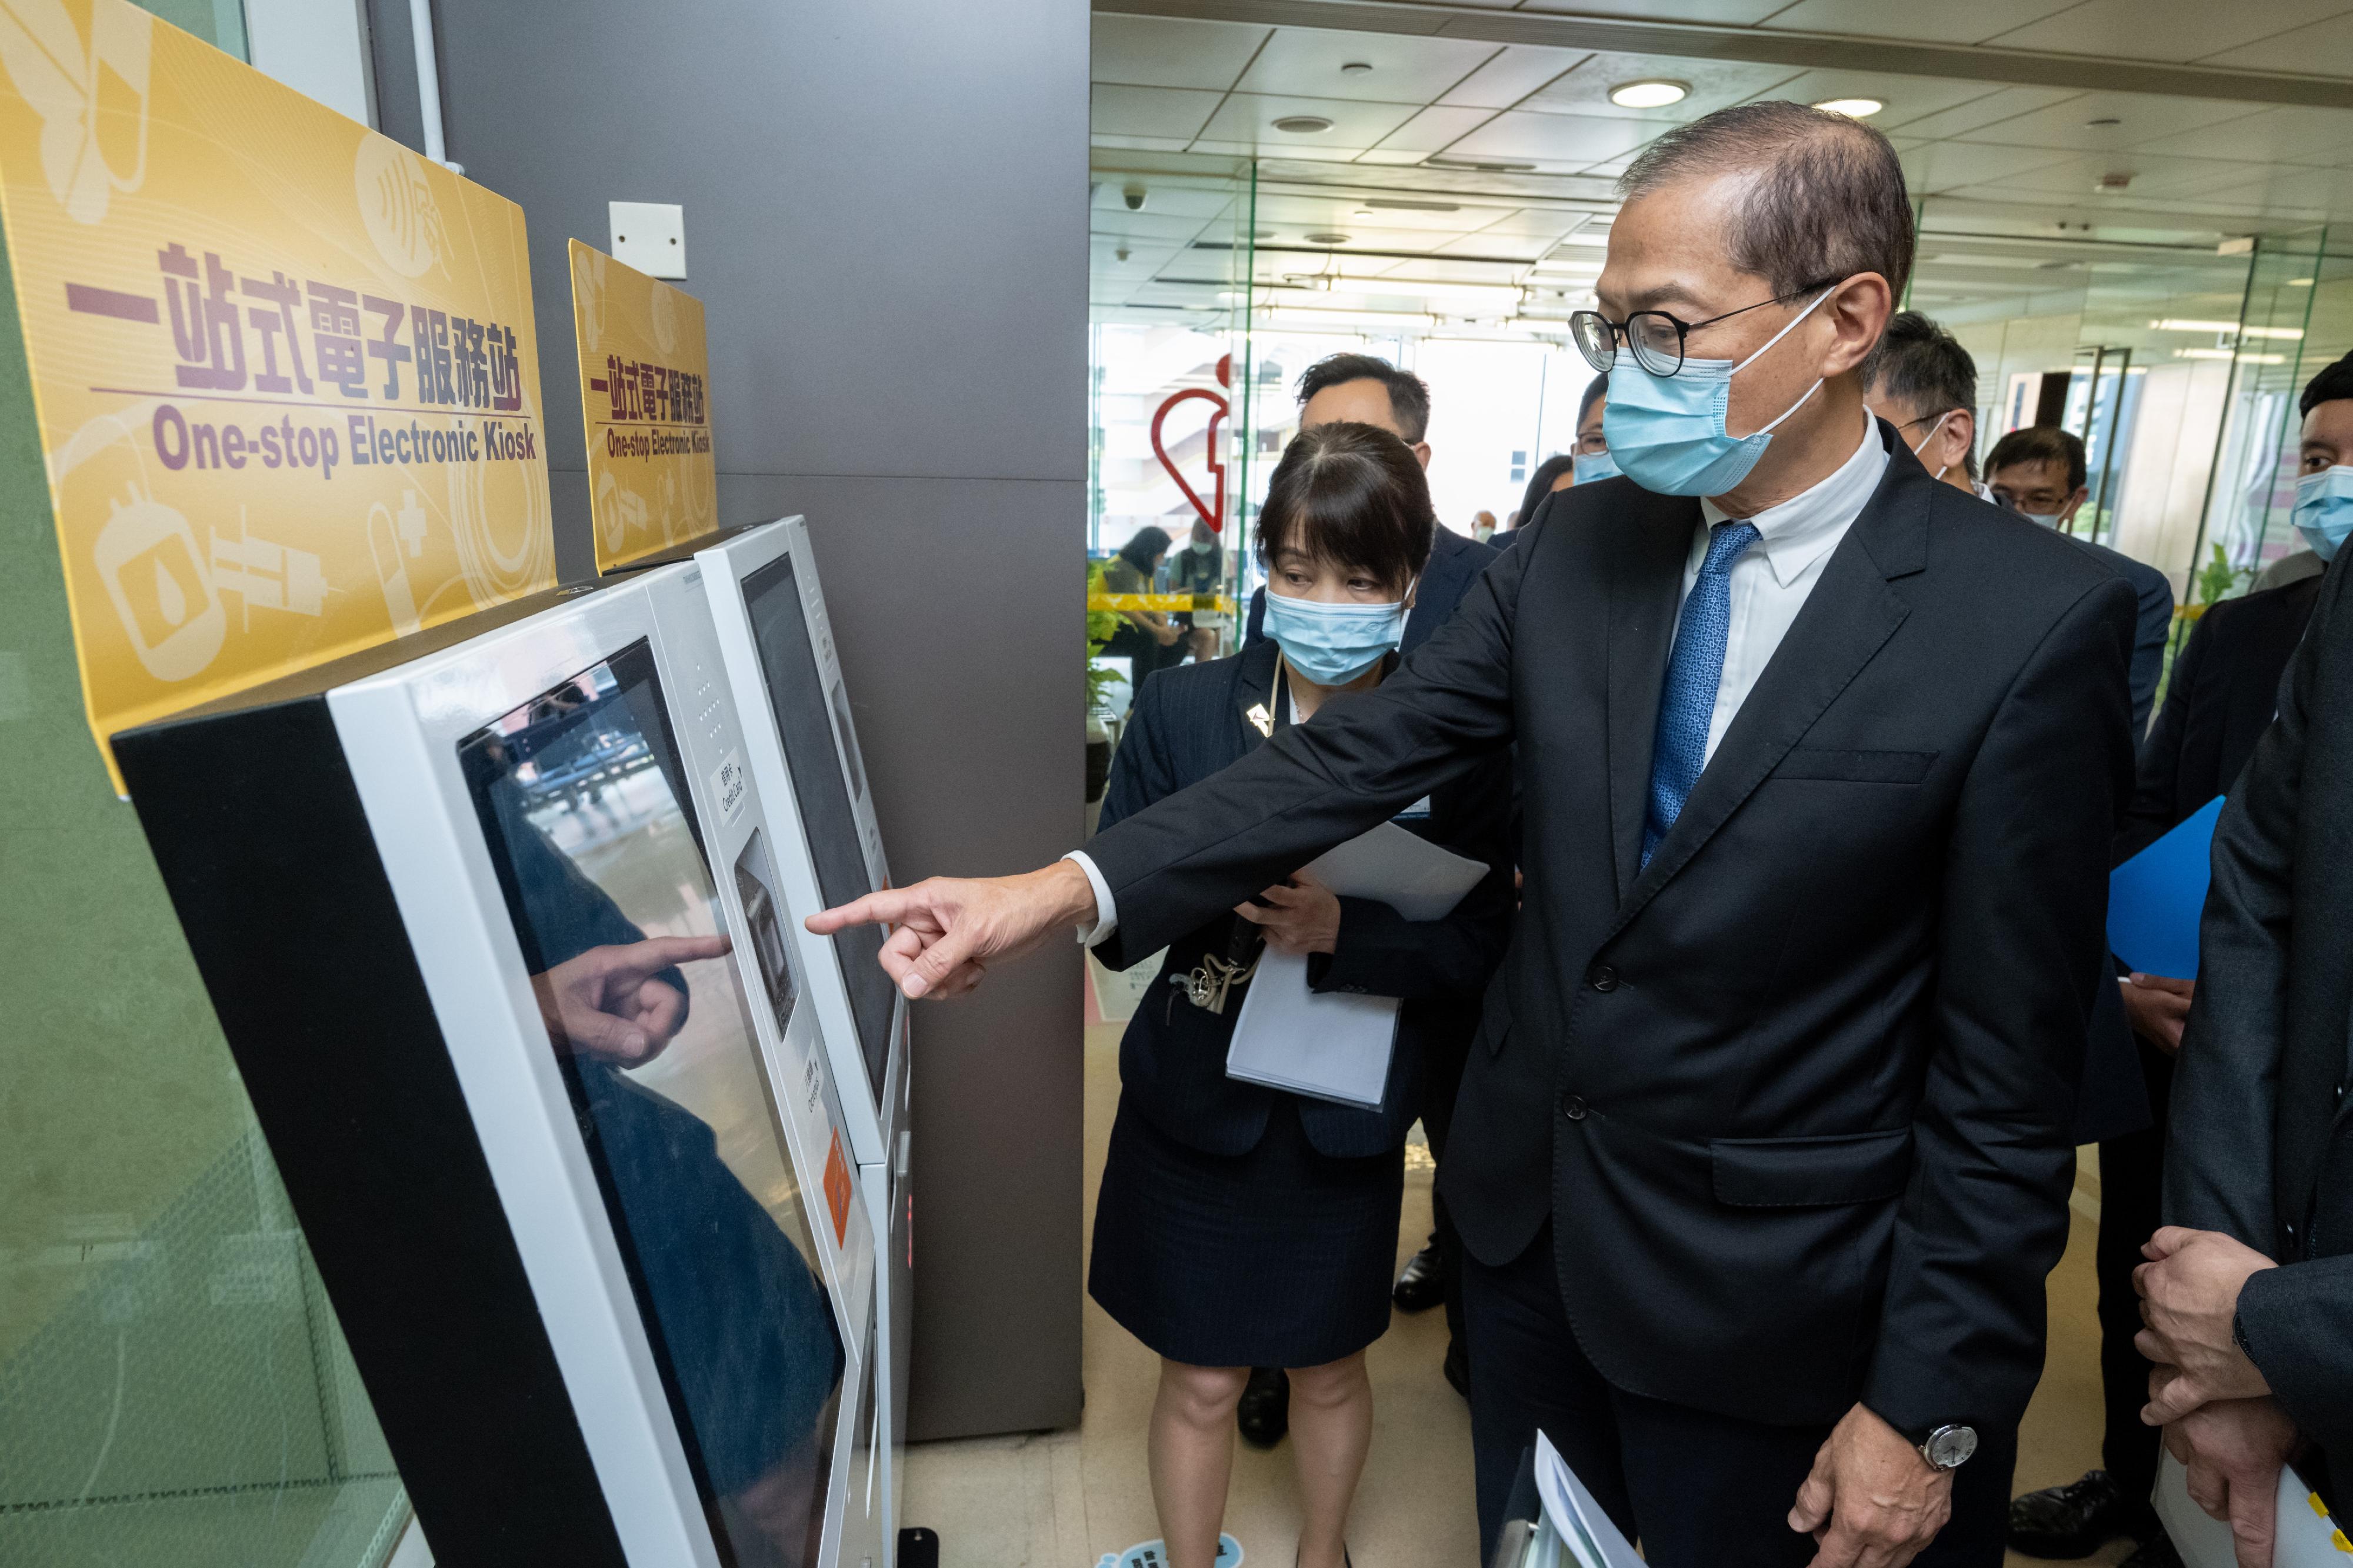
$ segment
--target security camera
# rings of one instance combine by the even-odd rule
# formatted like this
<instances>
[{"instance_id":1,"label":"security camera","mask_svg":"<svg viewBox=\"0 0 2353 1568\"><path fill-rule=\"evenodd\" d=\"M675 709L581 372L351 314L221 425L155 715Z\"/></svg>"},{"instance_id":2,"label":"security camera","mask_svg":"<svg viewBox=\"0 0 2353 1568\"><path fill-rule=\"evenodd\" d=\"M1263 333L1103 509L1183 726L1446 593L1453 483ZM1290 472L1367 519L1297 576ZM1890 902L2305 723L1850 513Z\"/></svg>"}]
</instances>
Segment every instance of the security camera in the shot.
<instances>
[{"instance_id":1,"label":"security camera","mask_svg":"<svg viewBox=\"0 0 2353 1568\"><path fill-rule=\"evenodd\" d=\"M1130 184L1124 187L1123 195L1126 208L1131 211L1142 211L1146 204L1146 188L1139 184Z\"/></svg>"}]
</instances>

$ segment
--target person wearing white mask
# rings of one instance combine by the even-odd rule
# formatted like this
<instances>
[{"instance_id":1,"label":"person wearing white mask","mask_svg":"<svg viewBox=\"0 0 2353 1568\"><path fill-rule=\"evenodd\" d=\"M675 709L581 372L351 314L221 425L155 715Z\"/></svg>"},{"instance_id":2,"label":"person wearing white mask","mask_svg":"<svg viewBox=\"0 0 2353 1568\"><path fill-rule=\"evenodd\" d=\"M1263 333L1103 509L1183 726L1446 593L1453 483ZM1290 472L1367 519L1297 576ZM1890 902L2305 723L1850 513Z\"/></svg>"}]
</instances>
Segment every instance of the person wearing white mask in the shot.
<instances>
[{"instance_id":1,"label":"person wearing white mask","mask_svg":"<svg viewBox=\"0 0 2353 1568\"><path fill-rule=\"evenodd\" d=\"M1949 332L1919 312L1905 310L1894 316L1864 368L1866 408L1893 426L1933 478L1986 500L1990 498L1977 482L1975 406L1977 374L1973 358Z\"/></svg>"},{"instance_id":2,"label":"person wearing white mask","mask_svg":"<svg viewBox=\"0 0 2353 1568\"><path fill-rule=\"evenodd\" d=\"M1996 503L2042 527L2061 533L2133 585L2137 605L2137 635L2129 668L2135 736L2146 735L2163 669L2165 647L2171 634L2174 602L2170 581L2161 571L2088 537L2091 519L2082 510L2089 496L2086 455L2083 441L2072 432L2051 426L2034 426L2009 432L1996 443L1985 460L1986 483Z\"/></svg>"},{"instance_id":3,"label":"person wearing white mask","mask_svg":"<svg viewBox=\"0 0 2353 1568\"><path fill-rule=\"evenodd\" d=\"M1345 1521L1371 1436L1372 1399L1364 1351L1387 1328L1402 1210L1404 1146L1435 1068L1467 1052L1487 978L1502 956L1511 910L1509 765L1497 754L1404 806L1398 826L1489 868L1482 881L1444 919L1411 924L1386 904L1337 894L1299 868L1175 936L1121 1043L1122 1091L1099 1193L1089 1291L1111 1317L1163 1359L1148 1439L1151 1475L1170 1568L1209 1568L1217 1553L1240 1406L1253 1367L1288 1369L1288 1422L1303 1512L1297 1561L1307 1568L1345 1568ZM1438 528L1420 465L1399 437L1366 423L1314 425L1293 439L1271 478L1255 537L1268 577L1266 638L1234 656L1161 671L1143 687L1113 767L1101 820L1113 826L1249 755L1315 716L1361 701L1390 675ZM1226 1076L1227 1051L1264 950L1305 954L1312 990L1401 998L1385 1093L1376 1108L1314 1100Z\"/></svg>"}]
</instances>

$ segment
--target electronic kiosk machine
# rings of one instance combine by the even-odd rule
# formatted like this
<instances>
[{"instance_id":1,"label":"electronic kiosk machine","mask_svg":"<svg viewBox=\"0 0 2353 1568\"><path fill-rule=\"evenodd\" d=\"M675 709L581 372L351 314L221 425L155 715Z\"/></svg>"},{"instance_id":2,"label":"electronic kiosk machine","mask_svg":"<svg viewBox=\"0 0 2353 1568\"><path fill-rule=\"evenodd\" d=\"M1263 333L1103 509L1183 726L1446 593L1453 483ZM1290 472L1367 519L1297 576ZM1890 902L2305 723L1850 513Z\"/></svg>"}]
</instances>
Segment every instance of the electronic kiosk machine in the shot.
<instances>
[{"instance_id":1,"label":"electronic kiosk machine","mask_svg":"<svg viewBox=\"0 0 2353 1568\"><path fill-rule=\"evenodd\" d=\"M681 563L597 589L555 592L418 634L115 738L118 760L428 1541L440 1562L647 1568L882 1568L892 1552L877 1515L878 1310L874 1209L860 1194L859 1112L872 1117L869 1082L838 1082L789 882L804 854L797 816L754 770L696 566Z\"/></svg>"},{"instance_id":2,"label":"electronic kiosk machine","mask_svg":"<svg viewBox=\"0 0 2353 1568\"><path fill-rule=\"evenodd\" d=\"M889 884L879 828L806 523L797 516L742 531L697 552L722 654L737 694L752 774L771 807L787 897L797 906L832 908ZM875 1209L874 1230L884 1257L876 1289L889 1341L880 1364L882 1526L886 1539L896 1539L911 1332L912 1153L908 1005L879 964L881 928L857 927L826 939L796 923L795 931L861 1164L861 1189ZM786 826L786 810L797 814L797 835Z\"/></svg>"}]
</instances>

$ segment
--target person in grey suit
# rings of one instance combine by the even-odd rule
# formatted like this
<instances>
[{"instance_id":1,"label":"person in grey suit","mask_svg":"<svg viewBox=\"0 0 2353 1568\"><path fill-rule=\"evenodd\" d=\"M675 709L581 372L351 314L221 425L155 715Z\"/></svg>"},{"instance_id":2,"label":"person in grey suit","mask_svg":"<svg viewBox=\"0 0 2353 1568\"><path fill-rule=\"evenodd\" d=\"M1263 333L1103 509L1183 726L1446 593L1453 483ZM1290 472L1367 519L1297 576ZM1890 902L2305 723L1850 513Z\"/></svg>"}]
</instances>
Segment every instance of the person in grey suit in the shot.
<instances>
[{"instance_id":1,"label":"person in grey suit","mask_svg":"<svg viewBox=\"0 0 2353 1568\"><path fill-rule=\"evenodd\" d=\"M2342 1506L2353 1474L2353 1099L2348 1099L2348 1021L2353 1006L2353 798L2340 784L2353 774L2353 612L2343 559L2324 578L2307 630L2280 687L2277 715L2229 798L2214 835L2211 885L2200 929L2200 968L2176 1069L2165 1183L2166 1227L2152 1237L2136 1279L2147 1325L2139 1346L2156 1365L2145 1420L2165 1426L2168 1447L2188 1466L2192 1498L2232 1526L2243 1568L2268 1565L2279 1468L2296 1456L2316 1489ZM2353 469L2331 464L2301 479L2296 519L2310 539L2344 531L2325 487Z\"/></svg>"}]
</instances>

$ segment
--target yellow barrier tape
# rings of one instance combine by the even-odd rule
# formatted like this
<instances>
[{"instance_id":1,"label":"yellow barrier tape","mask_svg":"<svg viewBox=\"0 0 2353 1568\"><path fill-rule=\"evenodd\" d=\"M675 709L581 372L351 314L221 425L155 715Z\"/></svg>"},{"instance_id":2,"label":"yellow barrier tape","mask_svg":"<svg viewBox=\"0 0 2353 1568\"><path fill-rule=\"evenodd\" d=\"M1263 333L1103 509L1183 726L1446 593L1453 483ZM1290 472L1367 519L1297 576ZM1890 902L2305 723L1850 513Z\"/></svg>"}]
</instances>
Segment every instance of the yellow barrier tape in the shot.
<instances>
[{"instance_id":1,"label":"yellow barrier tape","mask_svg":"<svg viewBox=\"0 0 2353 1568\"><path fill-rule=\"evenodd\" d=\"M1232 616L1236 609L1236 601L1226 595L1179 594L1094 594L1088 596L1087 608L1092 611L1155 611L1177 613L1219 612Z\"/></svg>"}]
</instances>

